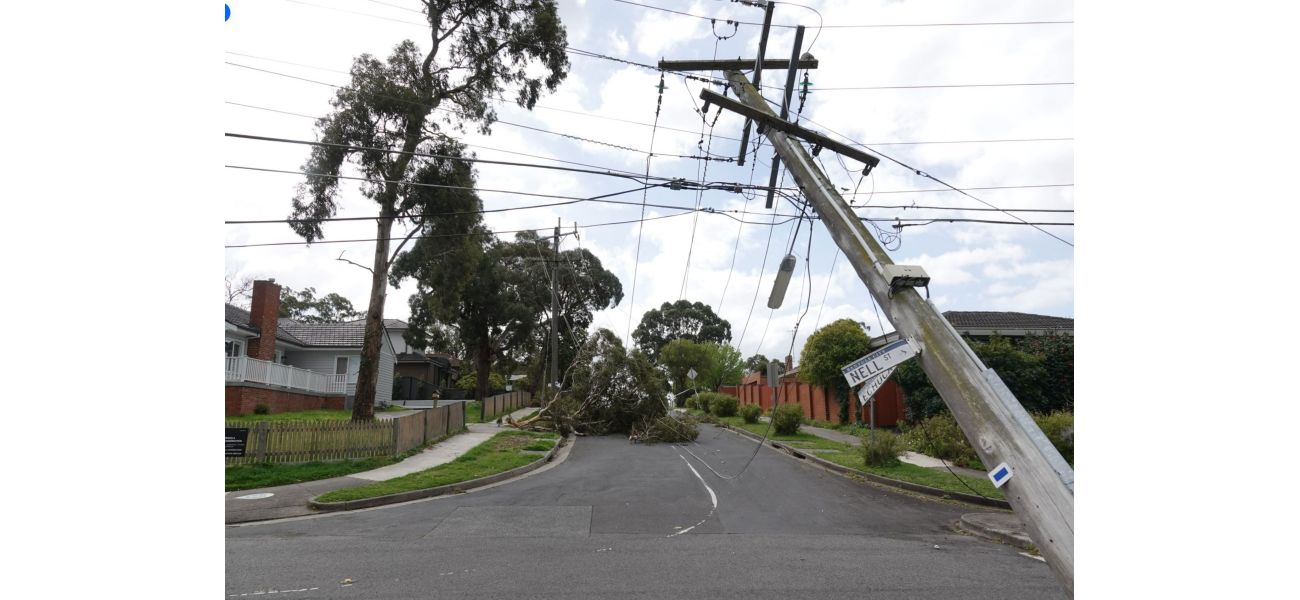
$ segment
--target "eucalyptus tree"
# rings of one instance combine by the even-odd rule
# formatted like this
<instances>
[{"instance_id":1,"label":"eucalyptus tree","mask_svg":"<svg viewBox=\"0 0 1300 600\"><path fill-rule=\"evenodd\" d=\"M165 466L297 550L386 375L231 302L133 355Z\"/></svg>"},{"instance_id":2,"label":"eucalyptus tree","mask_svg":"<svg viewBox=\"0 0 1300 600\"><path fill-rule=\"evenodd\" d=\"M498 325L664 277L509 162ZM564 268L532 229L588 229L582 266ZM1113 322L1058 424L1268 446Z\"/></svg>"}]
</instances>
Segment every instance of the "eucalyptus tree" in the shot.
<instances>
[{"instance_id":1,"label":"eucalyptus tree","mask_svg":"<svg viewBox=\"0 0 1300 600\"><path fill-rule=\"evenodd\" d=\"M302 168L305 178L293 200L292 228L308 242L323 239L322 222L337 213L340 176L359 176L361 194L377 204L376 235L370 293L353 420L372 420L385 301L390 268L410 236L391 248L394 223L409 226L412 233L422 230L427 217L446 210L446 194L426 193L429 185L454 185L464 174L435 156L459 158L459 145L448 136L447 128L464 133L467 124L487 134L497 117L495 101L508 92L519 106L532 110L543 91L554 91L567 75L567 37L554 0L425 0L423 11L429 27L427 51L410 40L400 42L385 61L364 53L353 61L350 84L338 90L332 102L333 112L316 123L319 139Z\"/></svg>"}]
</instances>

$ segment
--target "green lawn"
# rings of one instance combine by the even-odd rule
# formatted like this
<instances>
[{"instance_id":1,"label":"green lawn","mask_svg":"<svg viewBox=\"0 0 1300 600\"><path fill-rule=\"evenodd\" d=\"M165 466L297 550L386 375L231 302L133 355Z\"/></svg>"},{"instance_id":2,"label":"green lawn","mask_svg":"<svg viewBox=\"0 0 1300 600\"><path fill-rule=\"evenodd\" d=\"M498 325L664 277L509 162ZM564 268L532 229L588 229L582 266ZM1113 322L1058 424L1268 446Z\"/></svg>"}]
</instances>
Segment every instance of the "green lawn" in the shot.
<instances>
[{"instance_id":1,"label":"green lawn","mask_svg":"<svg viewBox=\"0 0 1300 600\"><path fill-rule=\"evenodd\" d=\"M400 461L398 457L373 457L373 458L291 464L276 464L264 463L230 466L226 468L225 479L225 491L242 490L291 484L343 476L382 467Z\"/></svg>"},{"instance_id":2,"label":"green lawn","mask_svg":"<svg viewBox=\"0 0 1300 600\"><path fill-rule=\"evenodd\" d=\"M369 498L441 486L489 476L522 466L542 458L540 454L528 450L541 449L544 441L548 450L558 438L558 434L521 431L504 431L473 448L454 461L423 471L390 480L327 493L316 499L322 502L337 502Z\"/></svg>"},{"instance_id":3,"label":"green lawn","mask_svg":"<svg viewBox=\"0 0 1300 600\"><path fill-rule=\"evenodd\" d=\"M791 447L800 449L833 450L837 452L815 452L814 456L854 469L890 478L928 486L947 491L971 494L970 490L945 469L933 469L905 463L890 467L876 467L867 465L858 449L842 443L822 438L800 431L793 435L777 435L771 430L767 438L785 443ZM1003 495L987 479L957 475L980 494L992 498L1003 499ZM714 417L718 422L762 436L769 424L761 422L752 424L744 423L742 417ZM701 415L700 411L690 410L691 414Z\"/></svg>"},{"instance_id":4,"label":"green lawn","mask_svg":"<svg viewBox=\"0 0 1300 600\"><path fill-rule=\"evenodd\" d=\"M1000 491L987 479L955 475L944 469L935 469L904 463L889 467L879 467L866 465L862 456L857 450L831 453L816 453L819 458L858 470L890 478L928 486L951 492L971 494L971 490L957 480L958 476L981 495L992 498L1005 499Z\"/></svg>"},{"instance_id":5,"label":"green lawn","mask_svg":"<svg viewBox=\"0 0 1300 600\"><path fill-rule=\"evenodd\" d=\"M351 420L352 410L308 410L303 411L275 413L262 415L253 414L249 415L224 417L227 422L290 421L323 420ZM393 412L407 410L403 407L394 405L385 410L377 409L375 412Z\"/></svg>"},{"instance_id":6,"label":"green lawn","mask_svg":"<svg viewBox=\"0 0 1300 600\"><path fill-rule=\"evenodd\" d=\"M466 402L465 423L477 423L481 422L482 406L481 402L477 401Z\"/></svg>"}]
</instances>

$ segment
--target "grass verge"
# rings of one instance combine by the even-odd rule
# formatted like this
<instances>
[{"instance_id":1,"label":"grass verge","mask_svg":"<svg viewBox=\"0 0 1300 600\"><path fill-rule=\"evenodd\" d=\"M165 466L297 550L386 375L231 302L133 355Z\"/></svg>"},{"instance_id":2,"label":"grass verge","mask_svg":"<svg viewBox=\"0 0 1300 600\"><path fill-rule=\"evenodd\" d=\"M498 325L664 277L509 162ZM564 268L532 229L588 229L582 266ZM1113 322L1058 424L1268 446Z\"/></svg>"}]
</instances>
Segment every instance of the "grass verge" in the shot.
<instances>
[{"instance_id":1,"label":"grass verge","mask_svg":"<svg viewBox=\"0 0 1300 600\"><path fill-rule=\"evenodd\" d=\"M478 401L471 401L466 403L465 414L465 423L477 423L481 422L482 416L482 404Z\"/></svg>"},{"instance_id":2,"label":"grass verge","mask_svg":"<svg viewBox=\"0 0 1300 600\"><path fill-rule=\"evenodd\" d=\"M813 450L835 450L831 452L822 451L814 453L817 457L853 469L889 478L927 486L950 492L970 494L973 487L982 496L1004 500L1003 494L986 479L953 474L944 469L935 469L904 463L887 467L870 466L866 464L860 449L838 442L818 437L801 431L793 435L779 435L769 432L768 438L782 442L794 448ZM746 424L740 417L712 417L715 421L762 436L767 423ZM694 414L701 415L700 411L690 410ZM971 487L963 485L962 480Z\"/></svg>"},{"instance_id":3,"label":"grass verge","mask_svg":"<svg viewBox=\"0 0 1300 600\"><path fill-rule=\"evenodd\" d=\"M259 415L255 414L225 417L225 422L292 421L325 420L350 420L352 416L352 410L323 410L313 410L277 413ZM386 412L393 412L407 410L403 407L394 404L387 409L376 409L375 413Z\"/></svg>"},{"instance_id":4,"label":"grass verge","mask_svg":"<svg viewBox=\"0 0 1300 600\"><path fill-rule=\"evenodd\" d=\"M225 491L234 491L292 484L344 476L374 469L396 463L421 452L430 446L438 443L464 431L462 430L437 439L399 455L390 457L376 457L335 461L318 461L290 464L262 463L227 466L225 472Z\"/></svg>"},{"instance_id":5,"label":"grass verge","mask_svg":"<svg viewBox=\"0 0 1300 600\"><path fill-rule=\"evenodd\" d=\"M526 452L530 449L540 448L542 441L550 443L543 449L548 450L557 442L558 434L521 431L504 431L473 448L454 461L423 471L386 481L326 493L315 500L322 502L338 502L364 499L452 484L497 474L522 466L542 458L542 455Z\"/></svg>"}]
</instances>

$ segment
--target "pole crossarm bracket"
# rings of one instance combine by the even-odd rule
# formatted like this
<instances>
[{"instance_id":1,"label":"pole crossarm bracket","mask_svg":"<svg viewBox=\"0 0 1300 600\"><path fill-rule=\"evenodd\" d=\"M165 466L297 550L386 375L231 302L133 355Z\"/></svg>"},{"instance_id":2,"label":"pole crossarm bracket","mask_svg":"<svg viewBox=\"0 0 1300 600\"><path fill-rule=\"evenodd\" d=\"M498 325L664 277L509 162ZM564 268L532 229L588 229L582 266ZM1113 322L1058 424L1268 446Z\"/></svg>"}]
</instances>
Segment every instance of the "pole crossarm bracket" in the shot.
<instances>
[{"instance_id":1,"label":"pole crossarm bracket","mask_svg":"<svg viewBox=\"0 0 1300 600\"><path fill-rule=\"evenodd\" d=\"M745 70L753 69L758 59L723 59L721 60L659 60L658 67L663 70L670 71L682 71ZM764 70L771 69L789 69L791 61L782 59L765 59L762 64ZM818 68L819 61L815 58L797 60L796 69L814 69Z\"/></svg>"},{"instance_id":2,"label":"pole crossarm bracket","mask_svg":"<svg viewBox=\"0 0 1300 600\"><path fill-rule=\"evenodd\" d=\"M814 156L818 152L817 148L825 148L865 164L863 175L867 174L881 162L879 158L858 148L844 144L816 131L800 126L766 112L751 107L743 103L726 97L706 88L701 91L700 98L707 102L737 113L756 122L765 129L770 128L807 141L814 146Z\"/></svg>"}]
</instances>

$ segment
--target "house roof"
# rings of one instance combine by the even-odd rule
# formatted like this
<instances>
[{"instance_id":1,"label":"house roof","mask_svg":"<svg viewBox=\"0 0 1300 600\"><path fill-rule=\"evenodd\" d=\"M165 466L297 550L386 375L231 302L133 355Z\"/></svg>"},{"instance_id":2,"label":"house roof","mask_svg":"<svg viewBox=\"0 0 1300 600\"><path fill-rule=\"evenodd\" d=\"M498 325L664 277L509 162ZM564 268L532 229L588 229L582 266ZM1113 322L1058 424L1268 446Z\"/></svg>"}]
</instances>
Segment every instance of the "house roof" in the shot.
<instances>
[{"instance_id":1,"label":"house roof","mask_svg":"<svg viewBox=\"0 0 1300 600\"><path fill-rule=\"evenodd\" d=\"M256 332L260 334L260 328L251 323L251 313L247 310L241 308L230 304L225 304L225 321L234 325ZM279 340L300 345L306 345L304 341L285 329L284 324L289 319L279 319L276 337Z\"/></svg>"},{"instance_id":2,"label":"house roof","mask_svg":"<svg viewBox=\"0 0 1300 600\"><path fill-rule=\"evenodd\" d=\"M1072 318L1060 317L1014 312L975 311L947 311L942 314L956 330L1004 331L1074 331L1074 322Z\"/></svg>"},{"instance_id":3,"label":"house roof","mask_svg":"<svg viewBox=\"0 0 1300 600\"><path fill-rule=\"evenodd\" d=\"M361 347L364 338L365 320L361 319L339 323L304 323L286 318L279 318L276 339L303 346L340 347ZM225 321L248 330L260 333L260 329L251 323L251 315L249 311L230 304L225 304ZM384 319L385 329L399 329L407 327L407 323L397 319Z\"/></svg>"}]
</instances>

